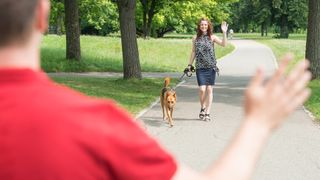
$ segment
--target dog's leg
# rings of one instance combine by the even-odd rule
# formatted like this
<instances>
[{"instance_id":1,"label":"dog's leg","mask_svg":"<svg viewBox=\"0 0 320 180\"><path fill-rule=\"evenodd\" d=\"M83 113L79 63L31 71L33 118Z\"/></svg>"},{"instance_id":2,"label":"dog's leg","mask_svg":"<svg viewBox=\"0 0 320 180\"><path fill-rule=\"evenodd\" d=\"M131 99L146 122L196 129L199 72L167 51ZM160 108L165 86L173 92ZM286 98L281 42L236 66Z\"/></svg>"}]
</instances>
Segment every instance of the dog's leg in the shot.
<instances>
[{"instance_id":1,"label":"dog's leg","mask_svg":"<svg viewBox=\"0 0 320 180\"><path fill-rule=\"evenodd\" d=\"M169 120L167 121L170 125L171 127L170 120L170 114L169 109L166 105L165 107L166 115L167 115L166 120Z\"/></svg>"},{"instance_id":2,"label":"dog's leg","mask_svg":"<svg viewBox=\"0 0 320 180\"><path fill-rule=\"evenodd\" d=\"M173 119L173 109L174 108L170 109L170 117L169 120L170 118L170 122L171 128L174 124Z\"/></svg>"},{"instance_id":3,"label":"dog's leg","mask_svg":"<svg viewBox=\"0 0 320 180\"><path fill-rule=\"evenodd\" d=\"M174 123L173 122L173 109L174 108L170 109L170 116L172 127Z\"/></svg>"},{"instance_id":4,"label":"dog's leg","mask_svg":"<svg viewBox=\"0 0 320 180\"><path fill-rule=\"evenodd\" d=\"M163 99L160 95L160 101L162 109L163 116L163 120L165 120L165 115L164 106Z\"/></svg>"},{"instance_id":5,"label":"dog's leg","mask_svg":"<svg viewBox=\"0 0 320 180\"><path fill-rule=\"evenodd\" d=\"M167 109L168 119L168 121L170 125L171 128L173 125L172 116L171 111L168 107Z\"/></svg>"}]
</instances>

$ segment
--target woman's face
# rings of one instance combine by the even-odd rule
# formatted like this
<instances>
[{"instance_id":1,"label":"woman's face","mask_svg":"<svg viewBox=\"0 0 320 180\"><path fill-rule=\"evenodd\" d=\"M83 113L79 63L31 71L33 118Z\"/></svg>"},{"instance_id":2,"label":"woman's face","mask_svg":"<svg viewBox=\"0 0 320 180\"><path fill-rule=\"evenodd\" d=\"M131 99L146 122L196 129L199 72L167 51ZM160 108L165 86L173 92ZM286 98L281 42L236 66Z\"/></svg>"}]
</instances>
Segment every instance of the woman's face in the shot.
<instances>
[{"instance_id":1,"label":"woman's face","mask_svg":"<svg viewBox=\"0 0 320 180\"><path fill-rule=\"evenodd\" d=\"M206 21L201 21L200 24L200 30L203 32L201 33L206 33L208 29L208 22Z\"/></svg>"}]
</instances>

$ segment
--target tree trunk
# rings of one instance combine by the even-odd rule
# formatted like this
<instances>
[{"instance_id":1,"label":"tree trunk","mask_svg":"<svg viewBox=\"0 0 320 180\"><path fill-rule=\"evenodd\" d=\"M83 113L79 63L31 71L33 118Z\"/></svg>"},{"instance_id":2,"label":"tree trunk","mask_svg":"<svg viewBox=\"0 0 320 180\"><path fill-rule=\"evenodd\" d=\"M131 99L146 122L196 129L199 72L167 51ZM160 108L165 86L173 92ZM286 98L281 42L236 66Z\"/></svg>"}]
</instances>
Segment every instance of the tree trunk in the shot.
<instances>
[{"instance_id":1,"label":"tree trunk","mask_svg":"<svg viewBox=\"0 0 320 180\"><path fill-rule=\"evenodd\" d=\"M308 25L307 37L306 50L306 57L310 62L310 70L312 74L312 78L314 79L316 78L320 78L320 1L318 0L309 0L309 4Z\"/></svg>"},{"instance_id":2,"label":"tree trunk","mask_svg":"<svg viewBox=\"0 0 320 180\"><path fill-rule=\"evenodd\" d=\"M66 33L66 44L67 48L66 57L68 59L73 59L80 60L81 56L80 43L80 32L79 15L78 8L79 10L78 4L78 0L65 0L65 13Z\"/></svg>"},{"instance_id":3,"label":"tree trunk","mask_svg":"<svg viewBox=\"0 0 320 180\"><path fill-rule=\"evenodd\" d=\"M261 27L261 35L263 38L264 34L264 24L262 22Z\"/></svg>"},{"instance_id":4,"label":"tree trunk","mask_svg":"<svg viewBox=\"0 0 320 180\"><path fill-rule=\"evenodd\" d=\"M289 36L288 21L288 16L286 15L281 15L281 19L280 32L280 38L288 38Z\"/></svg>"},{"instance_id":5,"label":"tree trunk","mask_svg":"<svg viewBox=\"0 0 320 180\"><path fill-rule=\"evenodd\" d=\"M135 12L136 4L136 0L118 0L117 2L119 11L120 23L121 39L122 45L123 59L123 63L124 79L136 78L140 79L142 78L141 73L141 68L140 66L138 48L136 35Z\"/></svg>"},{"instance_id":6,"label":"tree trunk","mask_svg":"<svg viewBox=\"0 0 320 180\"><path fill-rule=\"evenodd\" d=\"M268 25L266 25L265 30L265 35L267 38L268 34Z\"/></svg>"},{"instance_id":7,"label":"tree trunk","mask_svg":"<svg viewBox=\"0 0 320 180\"><path fill-rule=\"evenodd\" d=\"M174 27L170 27L166 29L160 29L156 30L157 36L157 38L163 38L166 33L171 32L175 30Z\"/></svg>"},{"instance_id":8,"label":"tree trunk","mask_svg":"<svg viewBox=\"0 0 320 180\"><path fill-rule=\"evenodd\" d=\"M155 14L155 12L156 0L152 0L150 8L148 14L147 28L146 35L149 37L151 33L152 23L153 18Z\"/></svg>"},{"instance_id":9,"label":"tree trunk","mask_svg":"<svg viewBox=\"0 0 320 180\"><path fill-rule=\"evenodd\" d=\"M244 33L249 33L249 29L248 31L249 27L248 29L248 24L245 24L244 27Z\"/></svg>"},{"instance_id":10,"label":"tree trunk","mask_svg":"<svg viewBox=\"0 0 320 180\"><path fill-rule=\"evenodd\" d=\"M147 37L147 15L148 7L147 0L140 0L141 3L143 8L143 35L142 35L145 40Z\"/></svg>"}]
</instances>

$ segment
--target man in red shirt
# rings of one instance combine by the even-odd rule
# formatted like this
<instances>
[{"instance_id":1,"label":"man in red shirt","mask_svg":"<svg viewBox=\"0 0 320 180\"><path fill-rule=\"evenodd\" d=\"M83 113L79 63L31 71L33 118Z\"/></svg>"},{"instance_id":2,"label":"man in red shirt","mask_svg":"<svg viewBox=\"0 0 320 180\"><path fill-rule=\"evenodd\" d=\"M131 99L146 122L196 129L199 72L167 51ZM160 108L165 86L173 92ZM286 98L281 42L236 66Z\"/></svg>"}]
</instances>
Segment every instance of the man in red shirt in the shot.
<instances>
[{"instance_id":1,"label":"man in red shirt","mask_svg":"<svg viewBox=\"0 0 320 180\"><path fill-rule=\"evenodd\" d=\"M204 173L199 173L179 164L173 157L162 149L157 142L146 134L127 113L117 107L111 102L91 98L51 82L40 69L39 49L43 32L47 29L49 9L49 0L0 0L0 165L0 179L145 179L248 179L251 175L263 145L273 131L295 108L303 103L310 93L305 87L310 78L310 73L305 70L309 67L307 62L300 63L295 70L284 79L284 72L290 58L286 57L279 69L269 82L263 83L263 74L260 69L251 82L246 92L245 115L243 123L230 145L218 161Z\"/></svg>"}]
</instances>

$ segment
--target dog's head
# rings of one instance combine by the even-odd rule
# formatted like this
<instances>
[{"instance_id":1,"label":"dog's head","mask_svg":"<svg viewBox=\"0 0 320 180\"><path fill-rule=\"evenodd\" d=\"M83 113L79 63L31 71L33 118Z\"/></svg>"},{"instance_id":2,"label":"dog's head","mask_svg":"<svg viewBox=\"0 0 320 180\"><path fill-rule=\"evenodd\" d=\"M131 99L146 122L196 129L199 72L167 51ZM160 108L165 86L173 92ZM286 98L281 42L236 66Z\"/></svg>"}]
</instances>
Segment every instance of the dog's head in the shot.
<instances>
[{"instance_id":1,"label":"dog's head","mask_svg":"<svg viewBox=\"0 0 320 180\"><path fill-rule=\"evenodd\" d=\"M173 108L174 107L176 103L176 98L177 100L176 96L176 92L173 90L168 91L166 92L166 96L165 100L167 105L169 108Z\"/></svg>"}]
</instances>

